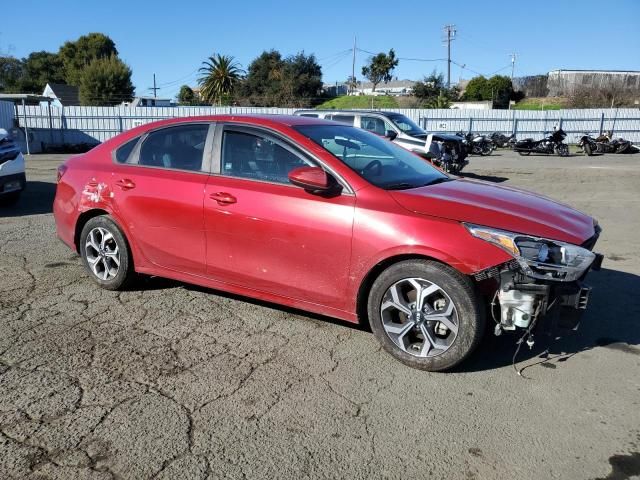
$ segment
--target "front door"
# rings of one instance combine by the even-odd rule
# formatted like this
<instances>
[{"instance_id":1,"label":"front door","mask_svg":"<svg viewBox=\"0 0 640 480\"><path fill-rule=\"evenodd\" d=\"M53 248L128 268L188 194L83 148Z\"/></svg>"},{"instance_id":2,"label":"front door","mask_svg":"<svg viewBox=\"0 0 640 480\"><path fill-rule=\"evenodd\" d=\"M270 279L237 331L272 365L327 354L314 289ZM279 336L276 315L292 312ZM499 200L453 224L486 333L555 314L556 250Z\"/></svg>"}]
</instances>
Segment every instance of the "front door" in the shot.
<instances>
[{"instance_id":1,"label":"front door","mask_svg":"<svg viewBox=\"0 0 640 480\"><path fill-rule=\"evenodd\" d=\"M194 123L158 129L145 136L132 154L128 156L125 163L115 163L112 185L114 205L146 259L156 265L180 272L201 275L205 274L205 250L203 197L210 167L211 136L209 136L210 123Z\"/></svg>"},{"instance_id":2,"label":"front door","mask_svg":"<svg viewBox=\"0 0 640 480\"><path fill-rule=\"evenodd\" d=\"M312 160L286 142L261 130L228 125L224 127L221 137L220 175L211 175L205 190L205 220L208 272L213 278L274 294L340 309L345 309L345 293L348 281L355 197L349 193L327 198L312 194L289 183L287 173L296 167L314 165Z\"/></svg>"}]
</instances>

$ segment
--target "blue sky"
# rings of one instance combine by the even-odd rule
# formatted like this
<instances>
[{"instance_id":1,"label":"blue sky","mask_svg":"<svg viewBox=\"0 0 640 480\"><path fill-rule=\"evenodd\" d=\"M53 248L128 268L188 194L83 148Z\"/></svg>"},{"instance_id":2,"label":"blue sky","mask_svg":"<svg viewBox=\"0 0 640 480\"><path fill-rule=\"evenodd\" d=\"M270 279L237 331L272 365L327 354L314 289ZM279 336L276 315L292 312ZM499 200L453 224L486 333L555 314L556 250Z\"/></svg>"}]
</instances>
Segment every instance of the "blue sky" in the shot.
<instances>
[{"instance_id":1,"label":"blue sky","mask_svg":"<svg viewBox=\"0 0 640 480\"><path fill-rule=\"evenodd\" d=\"M276 48L286 55L300 51L317 54L326 82L342 81L351 73L351 48L355 34L359 48L373 52L394 48L400 58L437 59L447 56L442 41L442 26L448 23L455 24L458 33L452 45L452 59L467 69L452 65L452 81L473 76L477 72L489 75L495 72L510 74L510 52L517 52L516 76L542 73L559 68L640 70L640 0L601 1L585 0L579 2L542 0L532 2L502 1L410 2L326 0L321 2L273 0L222 2L211 1L141 2L113 0L102 2L57 0L47 7L44 2L23 0L10 2L3 6L3 21L0 27L0 52L22 57L35 50L56 51L63 42L90 32L104 32L115 41L121 57L133 69L133 81L139 94L148 92L155 71L160 87L159 96L174 97L181 84L197 85L197 67L213 52L233 55L245 68L262 50ZM418 79L436 69L446 73L446 61L426 62L401 60L395 74L399 78ZM360 78L361 67L369 55L357 52L356 74Z\"/></svg>"}]
</instances>

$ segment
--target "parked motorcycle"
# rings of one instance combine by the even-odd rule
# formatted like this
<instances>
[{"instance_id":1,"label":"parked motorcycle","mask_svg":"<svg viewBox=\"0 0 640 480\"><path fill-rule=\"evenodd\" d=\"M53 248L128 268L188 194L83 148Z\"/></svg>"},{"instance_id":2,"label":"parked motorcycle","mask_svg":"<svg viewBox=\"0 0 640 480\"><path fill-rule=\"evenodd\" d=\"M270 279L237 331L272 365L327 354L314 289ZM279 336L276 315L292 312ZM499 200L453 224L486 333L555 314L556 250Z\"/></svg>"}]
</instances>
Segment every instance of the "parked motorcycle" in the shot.
<instances>
[{"instance_id":1,"label":"parked motorcycle","mask_svg":"<svg viewBox=\"0 0 640 480\"><path fill-rule=\"evenodd\" d=\"M561 156L569 156L569 149L567 144L563 143L563 141L566 137L566 133L562 129L558 129L553 132L553 134L541 140L536 140L529 138L515 142L514 149L521 155L529 155L530 153L551 154L556 153Z\"/></svg>"},{"instance_id":2,"label":"parked motorcycle","mask_svg":"<svg viewBox=\"0 0 640 480\"><path fill-rule=\"evenodd\" d=\"M578 144L582 149L586 156L590 156L596 153L628 153L633 152L634 148L631 142L621 138L615 139L612 138L612 132L610 131L595 138L591 137L587 132L581 138Z\"/></svg>"},{"instance_id":3,"label":"parked motorcycle","mask_svg":"<svg viewBox=\"0 0 640 480\"><path fill-rule=\"evenodd\" d=\"M455 174L459 174L464 167L469 163L466 159L467 153L463 144L456 136L441 134L430 134L427 138L427 143L429 146L429 152L427 155L428 160L433 164L448 173Z\"/></svg>"},{"instance_id":4,"label":"parked motorcycle","mask_svg":"<svg viewBox=\"0 0 640 480\"><path fill-rule=\"evenodd\" d=\"M495 146L489 138L483 135L470 133L464 134L461 130L455 134L462 139L462 143L468 154L482 155L483 156L490 155L495 148Z\"/></svg>"},{"instance_id":5,"label":"parked motorcycle","mask_svg":"<svg viewBox=\"0 0 640 480\"><path fill-rule=\"evenodd\" d=\"M516 135L514 134L507 136L500 132L493 132L489 137L492 143L498 148L513 148L513 146L516 142Z\"/></svg>"}]
</instances>

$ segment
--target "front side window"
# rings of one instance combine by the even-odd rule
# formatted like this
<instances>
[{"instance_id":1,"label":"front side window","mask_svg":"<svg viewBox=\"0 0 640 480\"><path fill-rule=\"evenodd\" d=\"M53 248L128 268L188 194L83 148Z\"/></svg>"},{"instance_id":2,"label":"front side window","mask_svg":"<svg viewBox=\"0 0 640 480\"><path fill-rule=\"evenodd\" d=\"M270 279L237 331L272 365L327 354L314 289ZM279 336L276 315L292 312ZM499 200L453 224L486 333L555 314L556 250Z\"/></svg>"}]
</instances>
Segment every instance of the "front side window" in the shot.
<instances>
[{"instance_id":1,"label":"front side window","mask_svg":"<svg viewBox=\"0 0 640 480\"><path fill-rule=\"evenodd\" d=\"M295 154L268 137L262 135L230 130L225 130L223 134L221 168L222 174L230 176L271 182L289 184L288 173L293 169L304 166L313 166L310 162Z\"/></svg>"},{"instance_id":2,"label":"front side window","mask_svg":"<svg viewBox=\"0 0 640 480\"><path fill-rule=\"evenodd\" d=\"M387 130L394 130L391 126L381 119L376 117L368 116L361 116L361 128L372 132L378 135L384 136Z\"/></svg>"},{"instance_id":3,"label":"front side window","mask_svg":"<svg viewBox=\"0 0 640 480\"><path fill-rule=\"evenodd\" d=\"M364 130L346 126L336 125L300 125L293 128L332 154L370 183L388 190L410 189L442 182L450 179L431 165L425 160L385 139Z\"/></svg>"},{"instance_id":4,"label":"front side window","mask_svg":"<svg viewBox=\"0 0 640 480\"><path fill-rule=\"evenodd\" d=\"M401 114L389 114L389 119L403 132L408 135L419 135L427 133L413 121L407 117Z\"/></svg>"},{"instance_id":5,"label":"front side window","mask_svg":"<svg viewBox=\"0 0 640 480\"><path fill-rule=\"evenodd\" d=\"M209 128L209 124L189 124L165 128L151 132L144 141L141 147L138 163L142 165L172 169L195 171L202 171L205 145Z\"/></svg>"}]
</instances>

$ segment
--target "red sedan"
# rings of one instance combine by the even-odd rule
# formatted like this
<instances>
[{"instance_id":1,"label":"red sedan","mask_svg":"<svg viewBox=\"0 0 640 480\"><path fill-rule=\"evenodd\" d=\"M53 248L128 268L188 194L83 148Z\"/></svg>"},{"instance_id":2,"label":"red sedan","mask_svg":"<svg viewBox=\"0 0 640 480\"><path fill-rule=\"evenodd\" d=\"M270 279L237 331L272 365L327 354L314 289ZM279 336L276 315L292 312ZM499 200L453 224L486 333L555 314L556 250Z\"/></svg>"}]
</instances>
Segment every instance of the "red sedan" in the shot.
<instances>
[{"instance_id":1,"label":"red sedan","mask_svg":"<svg viewBox=\"0 0 640 480\"><path fill-rule=\"evenodd\" d=\"M165 120L135 128L104 143L84 155L72 157L59 168L54 210L58 236L80 255L93 280L106 289L123 289L139 274L162 276L369 325L388 353L410 366L433 371L448 369L466 358L480 342L487 314L496 321L495 331L522 329L524 335L533 336L547 313L557 312L573 327L587 303L589 288L582 282L588 270L598 268L602 257L591 252L600 231L594 219L567 206L532 193L446 175L417 156L369 132L338 123L296 116L214 116Z\"/></svg>"}]
</instances>

